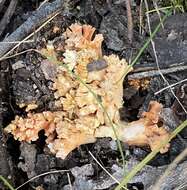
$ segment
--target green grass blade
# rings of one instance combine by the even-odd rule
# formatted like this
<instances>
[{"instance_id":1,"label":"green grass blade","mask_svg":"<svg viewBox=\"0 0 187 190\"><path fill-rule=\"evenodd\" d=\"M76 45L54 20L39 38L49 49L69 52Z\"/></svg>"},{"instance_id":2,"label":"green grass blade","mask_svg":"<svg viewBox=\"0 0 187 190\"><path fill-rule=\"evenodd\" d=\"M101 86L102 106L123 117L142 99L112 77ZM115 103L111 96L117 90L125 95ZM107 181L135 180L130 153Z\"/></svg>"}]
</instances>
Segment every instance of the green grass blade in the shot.
<instances>
[{"instance_id":1,"label":"green grass blade","mask_svg":"<svg viewBox=\"0 0 187 190\"><path fill-rule=\"evenodd\" d=\"M121 80L125 77L132 67L134 65L135 65L138 60L144 51L148 46L151 41L156 34L160 28L162 24L169 15L171 15L172 12L171 11L167 11L167 12L163 18L161 20L154 30L150 36L144 44L142 48L140 50L136 56L133 60L132 62L125 71L120 80Z\"/></svg>"},{"instance_id":2,"label":"green grass blade","mask_svg":"<svg viewBox=\"0 0 187 190\"><path fill-rule=\"evenodd\" d=\"M9 182L1 175L0 176L0 180L3 181L4 185L10 189L11 190L15 190Z\"/></svg>"},{"instance_id":3,"label":"green grass blade","mask_svg":"<svg viewBox=\"0 0 187 190\"><path fill-rule=\"evenodd\" d=\"M153 9L145 12L147 14L153 13L157 11L158 10L159 11L163 11L164 12L169 9L173 9L171 10L176 9L178 9L182 11L180 12L184 12L184 9L182 5L174 5L176 6L170 5L172 6L161 7L156 10L157 9Z\"/></svg>"},{"instance_id":4,"label":"green grass blade","mask_svg":"<svg viewBox=\"0 0 187 190\"><path fill-rule=\"evenodd\" d=\"M147 14L153 13L157 11L157 10L160 11L164 11L169 9L173 9L173 6L165 6L167 7L162 7L157 9L156 11L156 9L152 9L148 11L144 12Z\"/></svg>"},{"instance_id":5,"label":"green grass blade","mask_svg":"<svg viewBox=\"0 0 187 190\"><path fill-rule=\"evenodd\" d=\"M127 185L127 184L137 173L138 172L152 159L156 156L157 153L159 153L160 149L163 147L170 141L181 131L187 126L187 120L186 120L176 128L171 134L168 140L162 142L160 146L155 150L153 151L149 154L138 164L126 175L122 181L115 189L116 190L120 190L122 187Z\"/></svg>"}]
</instances>

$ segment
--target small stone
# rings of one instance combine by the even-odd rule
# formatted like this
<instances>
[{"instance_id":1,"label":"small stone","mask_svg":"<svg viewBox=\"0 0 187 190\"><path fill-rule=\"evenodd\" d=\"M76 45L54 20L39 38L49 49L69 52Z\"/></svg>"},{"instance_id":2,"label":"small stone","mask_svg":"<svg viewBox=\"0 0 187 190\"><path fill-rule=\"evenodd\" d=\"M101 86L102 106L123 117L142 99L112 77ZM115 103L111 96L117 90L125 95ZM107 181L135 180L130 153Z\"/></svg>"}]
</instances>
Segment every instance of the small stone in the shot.
<instances>
[{"instance_id":1,"label":"small stone","mask_svg":"<svg viewBox=\"0 0 187 190\"><path fill-rule=\"evenodd\" d=\"M23 61L20 60L18 61L12 65L12 69L15 70L25 67Z\"/></svg>"}]
</instances>

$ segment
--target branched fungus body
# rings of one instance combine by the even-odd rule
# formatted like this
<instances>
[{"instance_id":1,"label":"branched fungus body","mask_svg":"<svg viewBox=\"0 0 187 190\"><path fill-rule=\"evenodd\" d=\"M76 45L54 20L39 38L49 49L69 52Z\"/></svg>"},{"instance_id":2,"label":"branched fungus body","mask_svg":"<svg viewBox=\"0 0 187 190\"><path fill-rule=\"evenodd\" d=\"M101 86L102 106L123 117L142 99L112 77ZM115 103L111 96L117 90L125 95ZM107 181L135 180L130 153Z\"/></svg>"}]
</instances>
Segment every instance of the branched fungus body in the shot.
<instances>
[{"instance_id":1,"label":"branched fungus body","mask_svg":"<svg viewBox=\"0 0 187 190\"><path fill-rule=\"evenodd\" d=\"M162 108L161 104L154 102L150 103L149 111L142 114L142 118L137 121L126 123L120 121L119 110L123 105L123 80L120 80L127 66L126 61L115 55L103 56L101 46L103 39L103 35L99 34L92 38L96 29L88 25L73 24L64 34L65 44L62 61L62 65L58 64L54 61L54 65L56 72L56 77L52 79L54 83L53 87L55 99L55 106L62 111L54 112L49 111L40 113L28 113L28 117L24 118L18 116L4 129L8 132L12 133L15 139L28 142L37 140L39 131L44 130L47 137L46 142L51 152L63 159L73 150L80 145L95 142L97 137L109 137L116 139L111 123L113 121L118 139L129 144L141 146L149 145L152 150L158 147L161 141L169 137L169 133L162 127L158 127L159 115ZM54 60L58 60L55 50L48 49L43 50L44 54L49 54L53 56ZM167 152L169 145L168 145L159 152ZM78 76L80 80L75 77Z\"/></svg>"}]
</instances>

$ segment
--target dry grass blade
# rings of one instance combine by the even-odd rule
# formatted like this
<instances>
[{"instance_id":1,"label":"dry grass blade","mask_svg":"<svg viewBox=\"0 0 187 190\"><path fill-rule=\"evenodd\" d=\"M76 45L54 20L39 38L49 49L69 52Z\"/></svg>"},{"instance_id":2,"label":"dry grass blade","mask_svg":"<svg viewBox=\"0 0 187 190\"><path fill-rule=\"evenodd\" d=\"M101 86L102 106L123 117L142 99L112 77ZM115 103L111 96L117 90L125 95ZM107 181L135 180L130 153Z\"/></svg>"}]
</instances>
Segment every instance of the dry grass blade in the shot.
<instances>
[{"instance_id":1,"label":"dry grass blade","mask_svg":"<svg viewBox=\"0 0 187 190\"><path fill-rule=\"evenodd\" d=\"M15 41L5 42L1 41L0 44L6 44L10 43L11 44L16 44L21 42L19 41ZM35 41L33 40L29 40L22 42L23 43L31 43Z\"/></svg>"},{"instance_id":2,"label":"dry grass blade","mask_svg":"<svg viewBox=\"0 0 187 190\"><path fill-rule=\"evenodd\" d=\"M71 15L67 13L69 13L71 8L75 5L76 1L64 0L55 0L51 2L47 2L42 6L34 11L32 15L21 25L12 33L3 40L3 42L19 41L22 40L22 42L27 40L42 28L56 16L60 13L66 12L66 17L70 16ZM21 44L22 43L17 44L16 48L15 46L14 48L14 44L7 43L0 46L0 60L2 60L7 56ZM37 30L38 31L33 32L36 28ZM9 49L13 48L12 49L12 50Z\"/></svg>"},{"instance_id":3,"label":"dry grass blade","mask_svg":"<svg viewBox=\"0 0 187 190\"><path fill-rule=\"evenodd\" d=\"M1 57L0 56L0 61L1 61L7 58L10 53L11 53L18 47L23 43L26 41L38 32L44 27L58 15L60 14L60 11L58 12L50 18L45 22L37 29L21 41L16 45L9 51L4 55Z\"/></svg>"},{"instance_id":4,"label":"dry grass blade","mask_svg":"<svg viewBox=\"0 0 187 190\"><path fill-rule=\"evenodd\" d=\"M37 50L33 49L27 49L27 50L19 52L9 56L6 56L3 60L9 59L15 57L19 55L21 55L25 53L33 51L38 52Z\"/></svg>"},{"instance_id":5,"label":"dry grass blade","mask_svg":"<svg viewBox=\"0 0 187 190\"><path fill-rule=\"evenodd\" d=\"M69 173L67 173L68 182L69 184L70 190L74 190L73 189L70 177Z\"/></svg>"},{"instance_id":6,"label":"dry grass blade","mask_svg":"<svg viewBox=\"0 0 187 190\"><path fill-rule=\"evenodd\" d=\"M142 30L143 26L143 0L140 0L140 4L139 13L139 32L141 36L143 33L143 28Z\"/></svg>"},{"instance_id":7,"label":"dry grass blade","mask_svg":"<svg viewBox=\"0 0 187 190\"><path fill-rule=\"evenodd\" d=\"M95 161L106 173L108 175L118 184L120 184L120 182L111 174L104 168L104 165L103 167L101 163L100 165L100 163L93 154L89 151L88 151L91 156ZM125 187L121 187L124 189L129 190Z\"/></svg>"},{"instance_id":8,"label":"dry grass blade","mask_svg":"<svg viewBox=\"0 0 187 190\"><path fill-rule=\"evenodd\" d=\"M187 187L187 182L182 184L177 188L174 190L185 190Z\"/></svg>"},{"instance_id":9,"label":"dry grass blade","mask_svg":"<svg viewBox=\"0 0 187 190\"><path fill-rule=\"evenodd\" d=\"M56 170L54 171L46 172L39 175L33 177L18 187L14 189L17 190L29 183L29 182L34 180L38 178L43 176L57 173L67 172L70 170Z\"/></svg>"},{"instance_id":10,"label":"dry grass blade","mask_svg":"<svg viewBox=\"0 0 187 190\"><path fill-rule=\"evenodd\" d=\"M40 4L39 8L43 6L43 5L49 1L50 0L45 0Z\"/></svg>"},{"instance_id":11,"label":"dry grass blade","mask_svg":"<svg viewBox=\"0 0 187 190\"><path fill-rule=\"evenodd\" d=\"M154 0L153 0L153 4L157 13L159 17L159 19L161 23L163 30L164 28L164 26L162 21L160 12L156 1Z\"/></svg>"},{"instance_id":12,"label":"dry grass blade","mask_svg":"<svg viewBox=\"0 0 187 190\"><path fill-rule=\"evenodd\" d=\"M158 91L153 94L156 95L157 95L162 92L170 88L172 88L177 85L178 85L187 81L187 77L186 79L180 81L165 87L166 88L163 88Z\"/></svg>"}]
</instances>

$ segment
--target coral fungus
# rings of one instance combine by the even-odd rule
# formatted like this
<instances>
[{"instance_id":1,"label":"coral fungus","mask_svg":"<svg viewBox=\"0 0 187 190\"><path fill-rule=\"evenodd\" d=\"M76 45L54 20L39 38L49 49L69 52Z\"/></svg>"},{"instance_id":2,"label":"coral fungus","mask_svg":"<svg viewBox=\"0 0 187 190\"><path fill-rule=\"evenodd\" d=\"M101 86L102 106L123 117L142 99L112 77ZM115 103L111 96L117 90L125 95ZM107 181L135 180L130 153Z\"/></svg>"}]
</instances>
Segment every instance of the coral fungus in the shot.
<instances>
[{"instance_id":1,"label":"coral fungus","mask_svg":"<svg viewBox=\"0 0 187 190\"><path fill-rule=\"evenodd\" d=\"M154 102L150 103L149 111L142 114L142 118L131 123L125 123L120 120L118 109L123 106L123 80L119 80L122 78L124 71L127 67L126 61L115 55L103 56L101 46L103 39L103 35L99 34L92 38L96 29L88 25L73 24L67 29L63 35L65 38L65 44L63 55L62 64L56 64L57 60L56 54L50 51L50 55L55 56L54 66L56 71L56 77L53 78L53 87L55 99L55 105L60 111L56 112L28 113L26 119L16 115L15 120L5 128L6 131L12 133L15 139L28 142L37 140L39 131L44 130L47 137L46 142L51 152L64 159L71 151L82 144L91 143L95 142L97 137L111 137L116 140L111 124L113 121L116 132L120 140L131 145L136 145L140 146L149 145L152 150L158 147L161 141L169 136L168 132L162 127L158 128L159 115L162 108L161 104ZM169 146L169 144L160 151L165 153ZM47 56L47 50L42 52ZM77 80L76 76L79 76L80 80ZM64 66L68 67L68 71ZM79 81L84 81L84 84Z\"/></svg>"}]
</instances>

